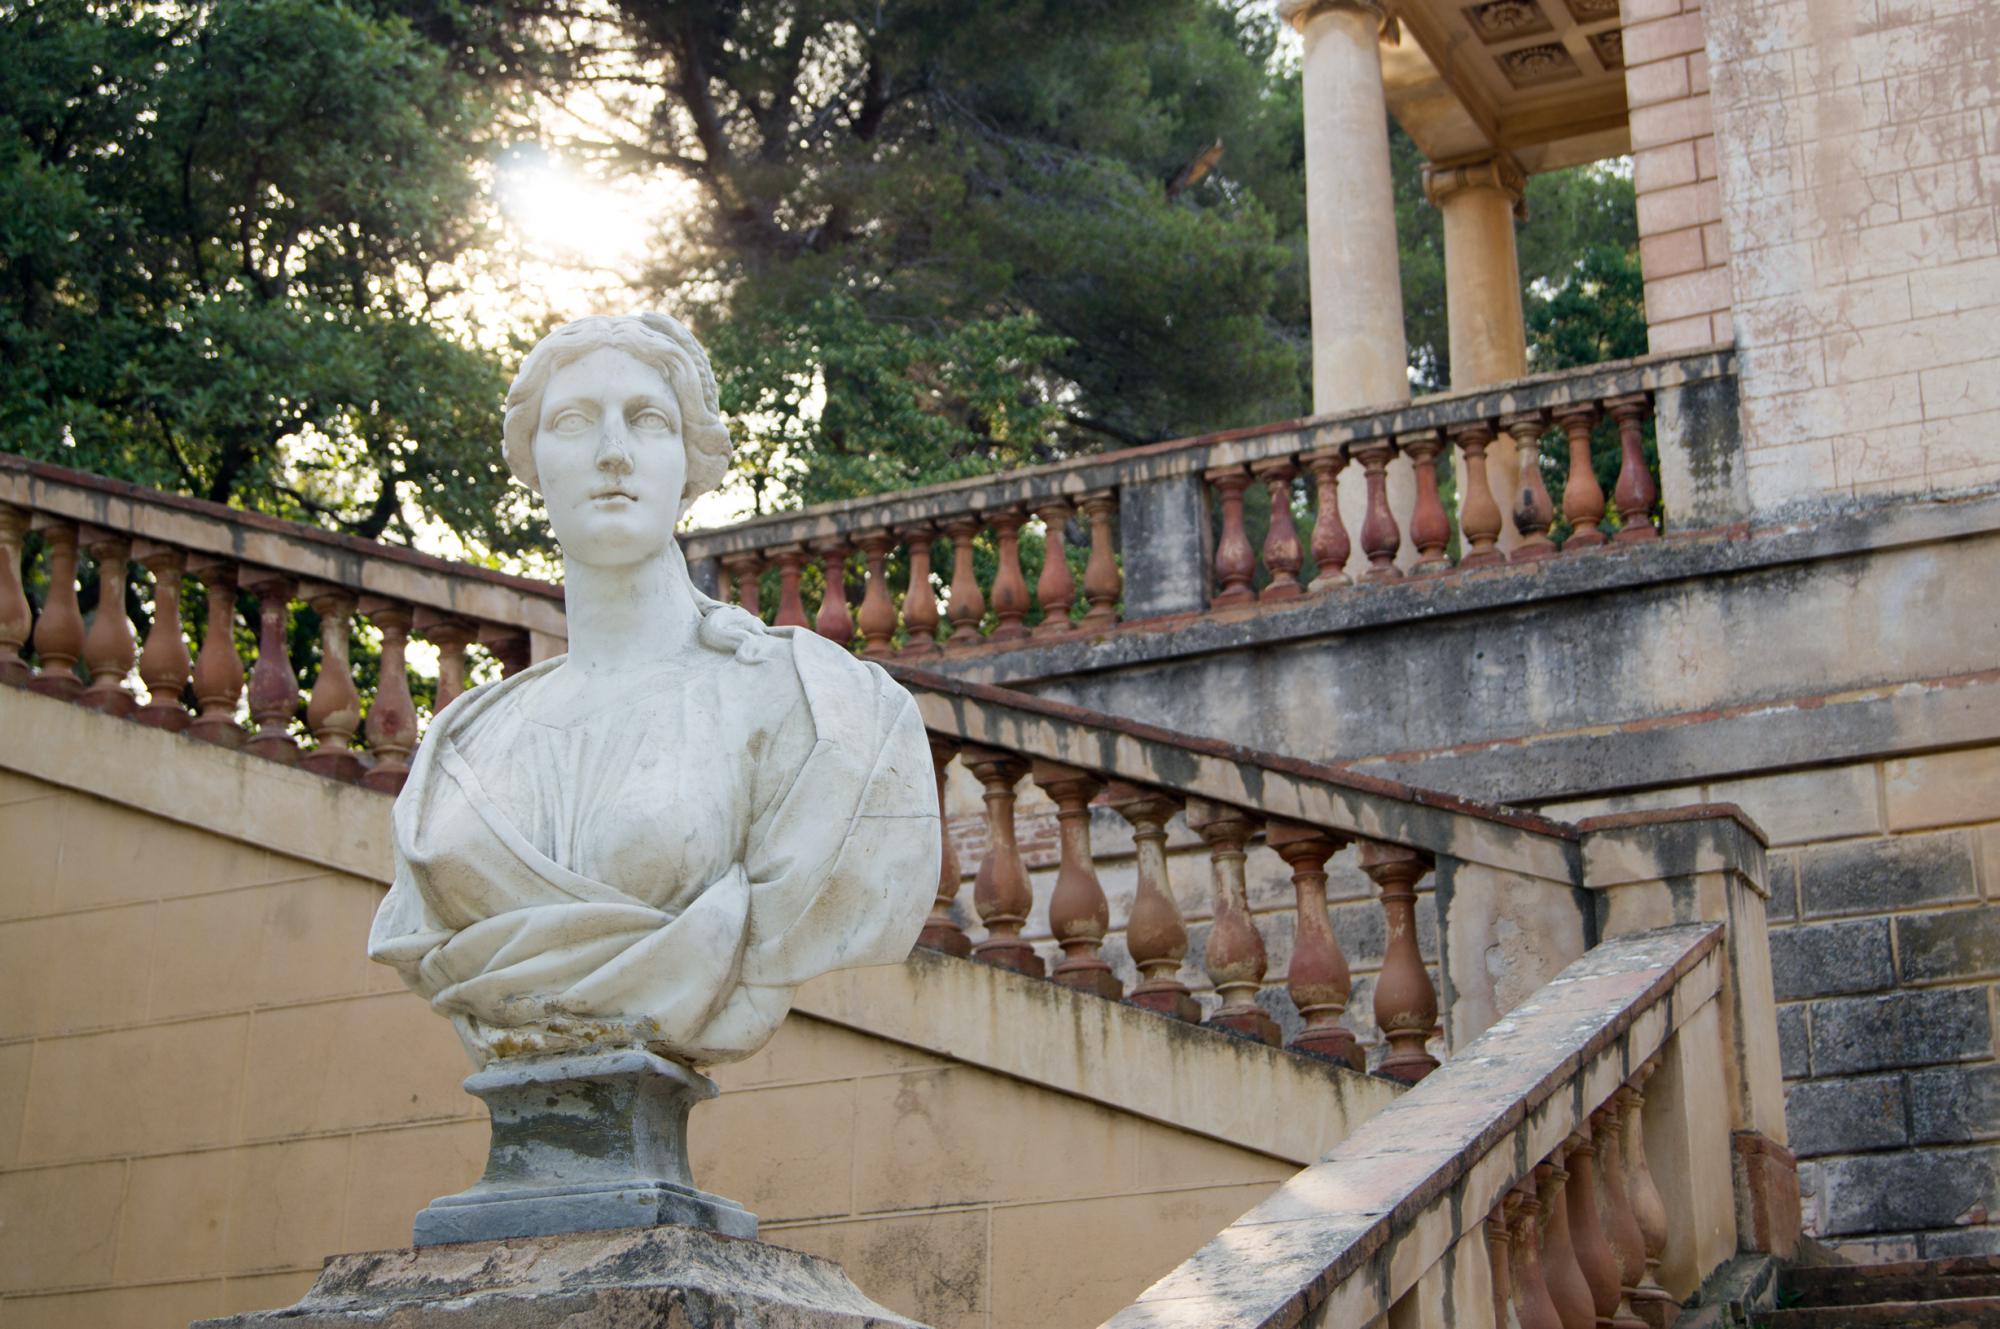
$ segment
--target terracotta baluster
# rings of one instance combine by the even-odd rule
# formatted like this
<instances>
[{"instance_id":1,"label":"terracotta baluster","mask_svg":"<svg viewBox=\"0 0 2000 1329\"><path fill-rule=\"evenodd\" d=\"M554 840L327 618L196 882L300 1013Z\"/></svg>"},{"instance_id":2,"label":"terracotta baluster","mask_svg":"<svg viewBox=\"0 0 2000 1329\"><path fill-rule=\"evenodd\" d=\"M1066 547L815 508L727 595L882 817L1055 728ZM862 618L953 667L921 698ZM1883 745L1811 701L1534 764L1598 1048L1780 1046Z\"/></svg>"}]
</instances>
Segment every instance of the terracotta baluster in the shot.
<instances>
[{"instance_id":1,"label":"terracotta baluster","mask_svg":"<svg viewBox=\"0 0 2000 1329\"><path fill-rule=\"evenodd\" d=\"M969 516L949 520L944 527L945 535L951 541L953 553L953 571L950 583L947 614L953 628L945 644L948 648L975 645L982 639L980 627L985 611L985 603L975 573L973 542L981 527L977 520Z\"/></svg>"},{"instance_id":2,"label":"terracotta baluster","mask_svg":"<svg viewBox=\"0 0 2000 1329\"><path fill-rule=\"evenodd\" d=\"M1362 841L1359 854L1360 866L1381 891L1386 927L1386 948L1374 995L1375 1015L1388 1047L1376 1073L1414 1083L1426 1077L1439 1063L1425 1048L1439 1015L1436 991L1421 958L1417 937L1415 884L1431 870L1431 860L1416 851L1371 841Z\"/></svg>"},{"instance_id":3,"label":"terracotta baluster","mask_svg":"<svg viewBox=\"0 0 2000 1329\"><path fill-rule=\"evenodd\" d=\"M190 680L191 659L183 633L180 601L186 556L179 549L149 544L134 551L153 577L152 619L139 660L139 673L148 690L148 700L135 714L141 722L177 733L188 728L190 717L181 700Z\"/></svg>"},{"instance_id":4,"label":"terracotta baluster","mask_svg":"<svg viewBox=\"0 0 2000 1329\"><path fill-rule=\"evenodd\" d=\"M1598 1203L1606 1238L1617 1263L1621 1296L1613 1318L1617 1329L1646 1329L1645 1322L1637 1317L1634 1308L1638 1287L1644 1276L1644 1240L1632 1211L1630 1199L1630 1181L1625 1170L1622 1137L1622 1087L1591 1118L1597 1144Z\"/></svg>"},{"instance_id":5,"label":"terracotta baluster","mask_svg":"<svg viewBox=\"0 0 2000 1329\"><path fill-rule=\"evenodd\" d=\"M1270 520L1262 550L1264 564L1271 580L1259 593L1259 600L1279 600L1297 597L1302 591L1299 574L1303 566L1304 550L1297 533L1291 502L1291 485L1297 470L1292 458L1286 457L1263 461L1252 465L1252 473L1265 484L1270 502Z\"/></svg>"},{"instance_id":6,"label":"terracotta baluster","mask_svg":"<svg viewBox=\"0 0 2000 1329\"><path fill-rule=\"evenodd\" d=\"M1403 574L1395 561L1400 547L1401 533L1388 501L1386 469L1394 454L1394 447L1388 439L1377 439L1349 446L1350 457L1362 466L1365 476L1366 499L1365 516L1360 534L1361 549L1371 564L1365 578L1372 580L1399 578Z\"/></svg>"},{"instance_id":7,"label":"terracotta baluster","mask_svg":"<svg viewBox=\"0 0 2000 1329\"><path fill-rule=\"evenodd\" d=\"M1607 411L1617 424L1620 436L1621 466L1614 487L1613 508L1621 523L1614 540L1623 543L1643 542L1658 538L1650 513L1659 491L1645 459L1642 422L1649 409L1649 399L1644 392L1608 399L1605 404Z\"/></svg>"},{"instance_id":8,"label":"terracotta baluster","mask_svg":"<svg viewBox=\"0 0 2000 1329\"><path fill-rule=\"evenodd\" d=\"M353 679L350 633L356 602L355 595L340 587L318 586L302 588L302 595L320 617L320 662L306 710L306 724L316 743L315 749L302 757L300 765L319 774L347 780L358 778L364 767L352 744L361 724L360 696Z\"/></svg>"},{"instance_id":9,"label":"terracotta baluster","mask_svg":"<svg viewBox=\"0 0 2000 1329\"><path fill-rule=\"evenodd\" d=\"M974 903L989 936L971 948L974 960L1036 977L1044 977L1046 966L1020 933L1033 904L1029 879L1015 837L1016 786L1028 769L1028 763L1008 753L968 746L961 751L961 759L983 785L987 816L987 847L975 880Z\"/></svg>"},{"instance_id":10,"label":"terracotta baluster","mask_svg":"<svg viewBox=\"0 0 2000 1329\"><path fill-rule=\"evenodd\" d=\"M1118 498L1111 490L1085 495L1082 506L1090 524L1090 551L1085 570L1084 592L1089 608L1078 624L1080 630L1094 632L1107 631L1118 623L1118 603L1122 595L1122 576L1115 550L1115 522L1118 512Z\"/></svg>"},{"instance_id":11,"label":"terracotta baluster","mask_svg":"<svg viewBox=\"0 0 2000 1329\"><path fill-rule=\"evenodd\" d=\"M1659 1283L1657 1275L1668 1237L1668 1217L1663 1200L1652 1175L1644 1144L1644 1087L1661 1062L1657 1054L1644 1063L1625 1093L1626 1127L1623 1138L1634 1218L1640 1228L1644 1246L1644 1273L1635 1295L1634 1310L1652 1329L1666 1329L1680 1316L1681 1306Z\"/></svg>"},{"instance_id":12,"label":"terracotta baluster","mask_svg":"<svg viewBox=\"0 0 2000 1329\"><path fill-rule=\"evenodd\" d=\"M34 691L67 700L78 698L85 688L75 669L84 649L85 627L77 594L78 528L63 521L36 525L43 538L49 585L47 597L33 631L32 643L39 670L28 685Z\"/></svg>"},{"instance_id":13,"label":"terracotta baluster","mask_svg":"<svg viewBox=\"0 0 2000 1329\"><path fill-rule=\"evenodd\" d=\"M1076 597L1076 582L1069 567L1066 544L1066 527L1072 511L1068 504L1059 500L1052 500L1037 509L1035 514L1045 527L1045 549L1043 565L1037 580L1036 597L1044 616L1031 635L1037 637L1059 637L1072 633L1076 627L1069 616Z\"/></svg>"},{"instance_id":14,"label":"terracotta baluster","mask_svg":"<svg viewBox=\"0 0 2000 1329\"><path fill-rule=\"evenodd\" d=\"M1267 969L1267 951L1248 908L1245 860L1247 843L1258 827L1252 815L1238 808L1201 799L1188 800L1186 822L1209 846L1213 883L1213 918L1204 956L1204 966L1223 1005L1207 1018L1207 1023L1276 1046L1280 1040L1280 1029L1256 1001Z\"/></svg>"},{"instance_id":15,"label":"terracotta baluster","mask_svg":"<svg viewBox=\"0 0 2000 1329\"><path fill-rule=\"evenodd\" d=\"M894 652L893 638L897 622L896 608L887 583L887 559L895 540L887 529L878 529L861 535L859 542L866 570L866 585L857 622L864 639L863 655L885 659Z\"/></svg>"},{"instance_id":16,"label":"terracotta baluster","mask_svg":"<svg viewBox=\"0 0 2000 1329\"><path fill-rule=\"evenodd\" d=\"M927 524L920 524L902 532L909 551L909 580L903 604L903 616L906 628L906 643L901 654L910 657L926 657L939 653L937 631L940 619L939 605L931 580L935 530Z\"/></svg>"},{"instance_id":17,"label":"terracotta baluster","mask_svg":"<svg viewBox=\"0 0 2000 1329\"><path fill-rule=\"evenodd\" d=\"M1290 866L1296 894L1296 920L1294 946L1286 984L1305 1026L1288 1046L1365 1069L1363 1054L1352 1033L1340 1023L1351 992L1351 972L1330 924L1326 896L1326 863L1345 842L1317 828L1273 819L1266 827L1266 843Z\"/></svg>"},{"instance_id":18,"label":"terracotta baluster","mask_svg":"<svg viewBox=\"0 0 2000 1329\"><path fill-rule=\"evenodd\" d=\"M1553 417L1567 437L1569 465L1563 500L1563 513L1573 527L1563 546L1564 552L1599 547L1607 542L1600 526L1605 510L1604 494L1594 472L1591 456L1591 431L1600 416L1596 405L1582 404L1557 410Z\"/></svg>"},{"instance_id":19,"label":"terracotta baluster","mask_svg":"<svg viewBox=\"0 0 2000 1329\"><path fill-rule=\"evenodd\" d=\"M761 617L760 592L760 579L763 566L762 556L754 551L729 555L721 559L724 569L734 584L738 605L753 616Z\"/></svg>"},{"instance_id":20,"label":"terracotta baluster","mask_svg":"<svg viewBox=\"0 0 2000 1329\"><path fill-rule=\"evenodd\" d=\"M137 639L124 602L131 550L130 539L102 532L93 532L88 546L98 570L98 599L85 635L83 659L91 680L78 700L84 706L122 716L130 716L138 704L123 684L137 660Z\"/></svg>"},{"instance_id":21,"label":"terracotta baluster","mask_svg":"<svg viewBox=\"0 0 2000 1329\"><path fill-rule=\"evenodd\" d=\"M1440 430L1424 430L1397 438L1398 447L1411 460L1416 486L1416 499L1411 519L1410 538L1417 551L1415 570L1420 574L1447 570L1450 565L1446 552L1451 534L1450 519L1443 506L1438 486L1437 459L1443 448L1443 436Z\"/></svg>"},{"instance_id":22,"label":"terracotta baluster","mask_svg":"<svg viewBox=\"0 0 2000 1329\"><path fill-rule=\"evenodd\" d=\"M1214 569L1218 588L1211 598L1211 607L1219 608L1252 602L1256 596L1252 588L1255 571L1255 554L1249 542L1244 519L1244 493L1251 479L1245 467L1235 466L1208 471L1205 476L1218 495L1221 514L1221 535L1216 547Z\"/></svg>"},{"instance_id":23,"label":"terracotta baluster","mask_svg":"<svg viewBox=\"0 0 2000 1329\"><path fill-rule=\"evenodd\" d=\"M361 781L367 787L389 793L399 792L408 776L410 755L418 743L417 719L407 676L406 649L414 612L406 604L369 597L361 601L360 608L383 636L377 690L366 716L364 731L372 762Z\"/></svg>"},{"instance_id":24,"label":"terracotta baluster","mask_svg":"<svg viewBox=\"0 0 2000 1329\"><path fill-rule=\"evenodd\" d=\"M1596 1329L1612 1329L1621 1295L1618 1261L1606 1236L1597 1201L1595 1145L1586 1122L1579 1131L1569 1138L1565 1165L1568 1169L1567 1204L1571 1244L1592 1298Z\"/></svg>"},{"instance_id":25,"label":"terracotta baluster","mask_svg":"<svg viewBox=\"0 0 2000 1329\"><path fill-rule=\"evenodd\" d=\"M438 678L433 715L441 712L466 690L468 667L467 648L477 637L476 627L464 620L449 618L426 612L419 612L414 622L414 630L434 645L439 653Z\"/></svg>"},{"instance_id":26,"label":"terracotta baluster","mask_svg":"<svg viewBox=\"0 0 2000 1329\"><path fill-rule=\"evenodd\" d=\"M1547 1284L1540 1252L1544 1223L1534 1181L1524 1182L1509 1194L1507 1201L1512 1280L1513 1302L1519 1329L1563 1329L1562 1321ZM1542 1175L1539 1167L1534 1175Z\"/></svg>"},{"instance_id":27,"label":"terracotta baluster","mask_svg":"<svg viewBox=\"0 0 2000 1329\"><path fill-rule=\"evenodd\" d=\"M289 728L299 712L300 687L289 656L289 607L296 588L292 579L272 572L257 572L245 581L245 588L257 597L259 605L258 656L249 676L248 707L256 728L245 745L247 751L270 760L286 763L296 762L299 752Z\"/></svg>"},{"instance_id":28,"label":"terracotta baluster","mask_svg":"<svg viewBox=\"0 0 2000 1329\"><path fill-rule=\"evenodd\" d=\"M1020 562L1018 533L1026 518L1024 512L1017 510L1003 510L992 515L991 524L995 532L998 561L992 588L991 605L997 621L990 640L1005 641L1020 640L1028 635L1023 620L1029 605L1027 586Z\"/></svg>"},{"instance_id":29,"label":"terracotta baluster","mask_svg":"<svg viewBox=\"0 0 2000 1329\"><path fill-rule=\"evenodd\" d=\"M843 540L833 539L815 546L814 550L818 555L825 585L824 593L813 623L814 631L844 648L851 647L855 631L855 622L847 600L846 578L847 546Z\"/></svg>"},{"instance_id":30,"label":"terracotta baluster","mask_svg":"<svg viewBox=\"0 0 2000 1329\"><path fill-rule=\"evenodd\" d=\"M1346 462L1345 452L1337 446L1306 453L1303 458L1303 465L1312 478L1314 487L1314 524L1311 547L1316 572L1307 589L1317 591L1349 583L1344 569L1351 555L1351 545L1340 513L1338 499L1338 477Z\"/></svg>"},{"instance_id":31,"label":"terracotta baluster","mask_svg":"<svg viewBox=\"0 0 2000 1329\"><path fill-rule=\"evenodd\" d=\"M33 628L33 611L23 583L24 544L28 526L28 513L10 506L0 504L0 684L23 686L33 677L33 669L21 655Z\"/></svg>"},{"instance_id":32,"label":"terracotta baluster","mask_svg":"<svg viewBox=\"0 0 2000 1329\"><path fill-rule=\"evenodd\" d=\"M971 954L971 943L954 916L954 902L961 883L961 866L947 825L945 795L949 766L959 746L955 741L932 734L929 741L936 779L941 843L940 872L932 909L918 938L918 945L964 958Z\"/></svg>"},{"instance_id":33,"label":"terracotta baluster","mask_svg":"<svg viewBox=\"0 0 2000 1329\"><path fill-rule=\"evenodd\" d=\"M805 557L804 546L791 546L775 551L774 558L778 565L780 575L779 602L773 626L804 628L811 626L803 605L800 589L801 575Z\"/></svg>"},{"instance_id":34,"label":"terracotta baluster","mask_svg":"<svg viewBox=\"0 0 2000 1329\"><path fill-rule=\"evenodd\" d=\"M194 664L193 685L198 711L187 730L194 737L222 746L239 747L246 736L235 715L246 679L234 638L238 569L232 564L212 561L190 562L189 572L203 581L205 598L205 627L203 641Z\"/></svg>"},{"instance_id":35,"label":"terracotta baluster","mask_svg":"<svg viewBox=\"0 0 2000 1329\"><path fill-rule=\"evenodd\" d=\"M1121 781L1108 783L1103 800L1134 827L1136 892L1126 929L1126 944L1141 977L1128 998L1133 1004L1194 1023L1200 1019L1200 1007L1178 975L1187 954L1188 933L1170 886L1165 827L1181 804L1169 794Z\"/></svg>"},{"instance_id":36,"label":"terracotta baluster","mask_svg":"<svg viewBox=\"0 0 2000 1329\"><path fill-rule=\"evenodd\" d=\"M1513 437L1516 447L1516 474L1514 488L1508 499L1519 539L1508 558L1516 563L1554 556L1559 551L1547 534L1555 515L1541 469L1541 437L1548 427L1546 412L1534 411L1507 416L1500 423Z\"/></svg>"},{"instance_id":37,"label":"terracotta baluster","mask_svg":"<svg viewBox=\"0 0 2000 1329\"><path fill-rule=\"evenodd\" d=\"M1050 976L1062 985L1118 1001L1124 996L1123 985L1100 953L1109 924L1109 906L1095 870L1090 836L1090 801L1103 789L1103 782L1083 770L1039 759L1032 762L1032 778L1056 803L1059 826L1059 866L1049 908L1050 931L1064 952Z\"/></svg>"},{"instance_id":38,"label":"terracotta baluster","mask_svg":"<svg viewBox=\"0 0 2000 1329\"><path fill-rule=\"evenodd\" d=\"M1541 1164L1535 1170L1544 1218L1540 1266L1547 1291L1563 1329L1596 1329L1595 1306L1591 1287L1579 1264L1572 1240L1570 1212L1566 1197L1570 1174L1558 1161ZM1564 1152L1559 1148L1552 1159L1560 1159Z\"/></svg>"},{"instance_id":39,"label":"terracotta baluster","mask_svg":"<svg viewBox=\"0 0 2000 1329\"><path fill-rule=\"evenodd\" d=\"M503 678L511 677L529 667L532 662L532 645L527 633L490 625L479 633L479 644L489 651L501 665ZM362 612L367 615L368 608L363 605Z\"/></svg>"},{"instance_id":40,"label":"terracotta baluster","mask_svg":"<svg viewBox=\"0 0 2000 1329\"><path fill-rule=\"evenodd\" d=\"M1520 1202L1517 1196L1509 1193L1496 1205L1483 1224L1487 1250L1492 1299L1494 1329L1508 1329L1518 1318L1514 1310L1515 1293L1509 1237L1509 1223Z\"/></svg>"},{"instance_id":41,"label":"terracotta baluster","mask_svg":"<svg viewBox=\"0 0 2000 1329\"><path fill-rule=\"evenodd\" d=\"M1460 451L1464 464L1459 521L1462 540L1462 550L1458 566L1465 568L1497 564L1505 560L1497 544L1502 530L1502 514L1492 495L1489 476L1487 449L1495 434L1490 422L1481 421L1452 430L1452 436Z\"/></svg>"}]
</instances>

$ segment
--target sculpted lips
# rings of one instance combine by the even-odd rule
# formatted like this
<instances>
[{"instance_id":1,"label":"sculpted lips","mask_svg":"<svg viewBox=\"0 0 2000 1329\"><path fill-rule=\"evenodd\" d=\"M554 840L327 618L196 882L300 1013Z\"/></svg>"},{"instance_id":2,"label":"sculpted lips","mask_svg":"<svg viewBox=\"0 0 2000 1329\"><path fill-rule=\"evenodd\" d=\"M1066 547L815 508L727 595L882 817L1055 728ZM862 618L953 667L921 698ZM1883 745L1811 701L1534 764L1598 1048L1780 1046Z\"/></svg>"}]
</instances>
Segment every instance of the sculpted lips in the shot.
<instances>
[{"instance_id":1,"label":"sculpted lips","mask_svg":"<svg viewBox=\"0 0 2000 1329\"><path fill-rule=\"evenodd\" d=\"M632 501L637 501L637 496L629 490L615 486L611 486L593 491L590 496L593 501L597 501L614 498L622 498Z\"/></svg>"}]
</instances>

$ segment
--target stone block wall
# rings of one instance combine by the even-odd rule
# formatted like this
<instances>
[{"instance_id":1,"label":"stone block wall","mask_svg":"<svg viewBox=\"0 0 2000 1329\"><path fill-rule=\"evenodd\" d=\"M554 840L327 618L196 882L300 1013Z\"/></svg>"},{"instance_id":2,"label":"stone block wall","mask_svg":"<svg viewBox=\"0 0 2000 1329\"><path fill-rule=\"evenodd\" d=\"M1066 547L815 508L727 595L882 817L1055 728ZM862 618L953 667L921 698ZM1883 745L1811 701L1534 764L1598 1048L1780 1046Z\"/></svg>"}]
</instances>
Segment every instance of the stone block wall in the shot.
<instances>
[{"instance_id":1,"label":"stone block wall","mask_svg":"<svg viewBox=\"0 0 2000 1329\"><path fill-rule=\"evenodd\" d=\"M1791 1149L1798 1155L1807 1231L1861 1258L1892 1259L2000 1252L2000 1065L1995 1033L2000 1027L2000 748L1986 747L1783 773L1547 807L1556 816L1704 801L1741 804L1771 835L1771 946Z\"/></svg>"},{"instance_id":2,"label":"stone block wall","mask_svg":"<svg viewBox=\"0 0 2000 1329\"><path fill-rule=\"evenodd\" d=\"M1768 509L1813 496L1956 489L2000 478L2000 239L2000 9L1985 0L1708 0L1700 12L1713 82L1713 116L1738 339L1744 442L1753 505ZM1635 149L1643 113L1634 102Z\"/></svg>"}]
</instances>

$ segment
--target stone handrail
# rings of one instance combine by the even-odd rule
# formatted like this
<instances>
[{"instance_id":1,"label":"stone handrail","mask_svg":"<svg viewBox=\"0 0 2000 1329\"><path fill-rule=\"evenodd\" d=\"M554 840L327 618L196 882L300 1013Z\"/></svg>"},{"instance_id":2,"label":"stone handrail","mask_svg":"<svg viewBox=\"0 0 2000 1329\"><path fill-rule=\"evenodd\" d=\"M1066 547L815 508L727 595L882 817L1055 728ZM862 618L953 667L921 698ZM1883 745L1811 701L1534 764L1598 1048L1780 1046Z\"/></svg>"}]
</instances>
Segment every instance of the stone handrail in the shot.
<instances>
[{"instance_id":1,"label":"stone handrail","mask_svg":"<svg viewBox=\"0 0 2000 1329\"><path fill-rule=\"evenodd\" d=\"M1690 425L1685 392L1734 377L1732 353L1711 349L1592 366L1383 409L1349 412L1176 440L879 496L829 503L684 536L690 562L710 589L778 623L812 627L871 655L918 660L948 652L1109 632L1126 622L1272 602L1403 578L1518 564L1657 538L1652 512L1661 480L1644 456L1643 424L1659 408L1662 452L1686 452ZM1574 477L1556 512L1538 467L1502 466L1486 449L1504 434L1522 455L1536 455L1550 430L1560 431ZM1611 495L1602 492L1588 462L1593 427L1616 421L1623 461ZM1250 545L1244 497L1253 486L1269 493L1271 518L1260 549ZM856 556L858 595L824 596L810 614L802 586L807 565L818 566L823 584L847 588ZM1038 527L1046 547L1032 588L1020 553L1022 533ZM1438 458L1455 453L1460 502L1444 504L1436 483ZM1700 499L1674 494L1680 526L1714 524ZM982 585L974 548L991 549L995 570ZM1301 540L1294 510L1314 515L1310 541ZM1073 568L1069 549L1078 543L1089 550Z\"/></svg>"}]
</instances>

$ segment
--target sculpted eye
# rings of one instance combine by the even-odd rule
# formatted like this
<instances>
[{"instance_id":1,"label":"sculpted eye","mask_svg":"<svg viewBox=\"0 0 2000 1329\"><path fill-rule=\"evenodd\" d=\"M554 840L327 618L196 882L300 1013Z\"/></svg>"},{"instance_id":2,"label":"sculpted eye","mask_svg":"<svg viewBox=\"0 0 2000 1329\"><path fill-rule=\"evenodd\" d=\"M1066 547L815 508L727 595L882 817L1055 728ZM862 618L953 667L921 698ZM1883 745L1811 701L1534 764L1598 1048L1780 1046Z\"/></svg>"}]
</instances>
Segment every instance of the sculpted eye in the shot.
<instances>
[{"instance_id":1,"label":"sculpted eye","mask_svg":"<svg viewBox=\"0 0 2000 1329\"><path fill-rule=\"evenodd\" d=\"M640 410L632 417L632 422L635 427L651 430L665 430L673 428L674 422L668 414L657 408L648 407Z\"/></svg>"},{"instance_id":2,"label":"sculpted eye","mask_svg":"<svg viewBox=\"0 0 2000 1329\"><path fill-rule=\"evenodd\" d=\"M574 433L588 427L591 422L588 413L577 409L564 409L557 414L548 422L548 428L557 433Z\"/></svg>"}]
</instances>

